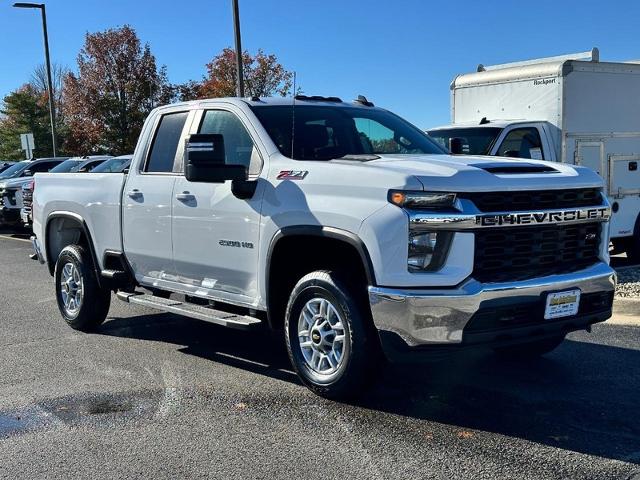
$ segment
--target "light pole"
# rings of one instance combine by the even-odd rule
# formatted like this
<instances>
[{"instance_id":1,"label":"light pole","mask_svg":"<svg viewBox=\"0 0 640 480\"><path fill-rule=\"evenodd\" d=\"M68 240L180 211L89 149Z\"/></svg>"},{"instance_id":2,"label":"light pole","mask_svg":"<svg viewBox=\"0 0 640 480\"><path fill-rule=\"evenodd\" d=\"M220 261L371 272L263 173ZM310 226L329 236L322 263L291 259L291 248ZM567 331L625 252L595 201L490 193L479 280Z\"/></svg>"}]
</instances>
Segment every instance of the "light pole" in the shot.
<instances>
[{"instance_id":1,"label":"light pole","mask_svg":"<svg viewBox=\"0 0 640 480\"><path fill-rule=\"evenodd\" d=\"M234 31L235 37L236 62L237 76L237 97L244 97L244 85L243 72L242 55L241 38L239 14L238 0L232 0L233 8Z\"/></svg>"},{"instance_id":2,"label":"light pole","mask_svg":"<svg viewBox=\"0 0 640 480\"><path fill-rule=\"evenodd\" d=\"M55 118L54 93L52 85L52 78L50 60L48 39L45 4L31 3L14 3L13 7L20 8L40 9L41 13L43 29L45 56L47 75L48 100L49 104L53 155L56 158L56 145L55 122Z\"/></svg>"}]
</instances>

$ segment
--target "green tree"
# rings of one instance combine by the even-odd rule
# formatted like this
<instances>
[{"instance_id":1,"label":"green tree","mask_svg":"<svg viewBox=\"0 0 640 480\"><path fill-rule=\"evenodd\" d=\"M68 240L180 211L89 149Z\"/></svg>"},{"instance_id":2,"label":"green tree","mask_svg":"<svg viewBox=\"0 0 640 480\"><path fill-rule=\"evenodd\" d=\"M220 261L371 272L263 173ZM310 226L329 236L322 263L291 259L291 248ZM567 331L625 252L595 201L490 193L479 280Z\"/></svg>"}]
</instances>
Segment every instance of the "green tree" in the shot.
<instances>
[{"instance_id":1,"label":"green tree","mask_svg":"<svg viewBox=\"0 0 640 480\"><path fill-rule=\"evenodd\" d=\"M35 148L34 155L38 157L52 156L48 101L46 93L38 92L31 84L26 84L4 97L0 111L0 159L24 159L24 153L21 149L20 134L33 132Z\"/></svg>"}]
</instances>

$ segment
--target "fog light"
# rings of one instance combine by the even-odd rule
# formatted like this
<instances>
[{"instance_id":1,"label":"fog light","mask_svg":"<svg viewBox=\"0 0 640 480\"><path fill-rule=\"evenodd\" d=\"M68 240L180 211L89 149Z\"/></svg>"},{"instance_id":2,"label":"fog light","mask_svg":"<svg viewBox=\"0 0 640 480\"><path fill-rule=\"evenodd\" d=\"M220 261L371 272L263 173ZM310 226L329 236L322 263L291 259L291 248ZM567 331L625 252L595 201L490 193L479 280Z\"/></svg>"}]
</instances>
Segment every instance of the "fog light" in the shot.
<instances>
[{"instance_id":1,"label":"fog light","mask_svg":"<svg viewBox=\"0 0 640 480\"><path fill-rule=\"evenodd\" d=\"M429 267L433 259L436 247L438 236L438 234L434 232L421 232L419 233L411 233L409 239L409 249L408 264L410 269L423 270Z\"/></svg>"},{"instance_id":2,"label":"fog light","mask_svg":"<svg viewBox=\"0 0 640 480\"><path fill-rule=\"evenodd\" d=\"M454 232L446 231L433 232L425 231L410 231L408 242L408 270L411 272L421 272L436 271L442 268L446 259L454 236Z\"/></svg>"}]
</instances>

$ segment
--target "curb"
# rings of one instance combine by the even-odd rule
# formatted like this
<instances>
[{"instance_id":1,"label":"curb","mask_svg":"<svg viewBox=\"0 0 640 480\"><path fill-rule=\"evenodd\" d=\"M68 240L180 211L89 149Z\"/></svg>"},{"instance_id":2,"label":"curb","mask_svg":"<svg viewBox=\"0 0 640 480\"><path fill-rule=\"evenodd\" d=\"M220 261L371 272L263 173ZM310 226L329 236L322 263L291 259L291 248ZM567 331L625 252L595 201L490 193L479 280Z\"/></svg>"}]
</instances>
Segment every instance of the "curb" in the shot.
<instances>
[{"instance_id":1,"label":"curb","mask_svg":"<svg viewBox=\"0 0 640 480\"><path fill-rule=\"evenodd\" d=\"M613 316L605 323L628 325L635 325L640 326L640 298L615 298L613 305Z\"/></svg>"}]
</instances>

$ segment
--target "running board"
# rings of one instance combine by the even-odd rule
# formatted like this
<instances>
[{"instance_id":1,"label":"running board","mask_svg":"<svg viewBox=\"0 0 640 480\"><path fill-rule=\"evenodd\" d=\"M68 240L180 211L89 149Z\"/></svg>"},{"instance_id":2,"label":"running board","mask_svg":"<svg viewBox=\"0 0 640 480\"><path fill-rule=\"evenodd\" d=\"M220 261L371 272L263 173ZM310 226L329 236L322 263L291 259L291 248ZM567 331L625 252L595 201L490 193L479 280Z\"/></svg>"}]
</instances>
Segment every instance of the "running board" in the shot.
<instances>
[{"instance_id":1,"label":"running board","mask_svg":"<svg viewBox=\"0 0 640 480\"><path fill-rule=\"evenodd\" d=\"M148 294L124 292L121 291L116 294L119 299L127 303L136 304L163 311L177 314L227 327L239 329L249 329L262 323L260 319L249 316L230 313L203 306L155 296Z\"/></svg>"}]
</instances>

